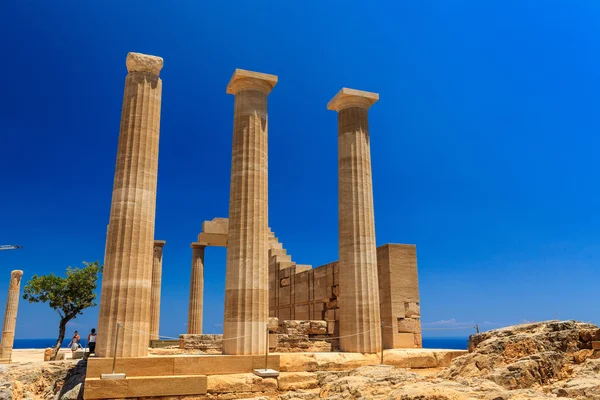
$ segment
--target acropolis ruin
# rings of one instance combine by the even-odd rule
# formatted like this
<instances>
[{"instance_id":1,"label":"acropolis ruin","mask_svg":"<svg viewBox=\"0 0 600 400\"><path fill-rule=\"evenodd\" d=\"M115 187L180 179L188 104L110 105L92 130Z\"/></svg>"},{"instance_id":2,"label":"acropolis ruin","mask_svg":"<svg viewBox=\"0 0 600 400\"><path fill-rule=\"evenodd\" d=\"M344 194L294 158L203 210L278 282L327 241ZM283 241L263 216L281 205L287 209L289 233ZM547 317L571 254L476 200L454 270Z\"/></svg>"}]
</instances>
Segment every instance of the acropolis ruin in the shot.
<instances>
[{"instance_id":1,"label":"acropolis ruin","mask_svg":"<svg viewBox=\"0 0 600 400\"><path fill-rule=\"evenodd\" d=\"M203 340L203 302L204 283L205 251L206 246L224 246L227 250L224 325L223 335L218 337L219 361L211 364L211 371L251 371L258 368L279 370L279 356L273 352L282 351L292 326L308 327L301 332L309 340L321 343L326 351L362 353L381 353L383 349L421 348L421 331L416 246L408 244L384 244L376 247L368 110L380 99L378 93L342 88L327 105L327 109L336 112L338 120L338 176L339 260L315 268L307 264L298 264L284 248L283 239L270 230L268 218L268 96L279 80L275 75L236 69L225 91L234 97L232 161L228 218L218 218L204 222L197 238L191 238L190 294L187 332L181 332L181 346ZM170 389L160 389L157 395L202 393L206 378L206 357L189 357L184 360L176 357L147 358L149 341L159 339L160 298L163 240L155 240L154 229L155 219L162 84L159 74L163 66L163 58L130 52L126 60L127 69L111 209L107 237L99 316L97 358L89 360L86 398L106 398L119 383L99 376L111 372L112 357L116 357L117 372L145 376L158 375L152 371L161 368L171 372ZM134 395L139 382L125 380Z\"/></svg>"}]
</instances>

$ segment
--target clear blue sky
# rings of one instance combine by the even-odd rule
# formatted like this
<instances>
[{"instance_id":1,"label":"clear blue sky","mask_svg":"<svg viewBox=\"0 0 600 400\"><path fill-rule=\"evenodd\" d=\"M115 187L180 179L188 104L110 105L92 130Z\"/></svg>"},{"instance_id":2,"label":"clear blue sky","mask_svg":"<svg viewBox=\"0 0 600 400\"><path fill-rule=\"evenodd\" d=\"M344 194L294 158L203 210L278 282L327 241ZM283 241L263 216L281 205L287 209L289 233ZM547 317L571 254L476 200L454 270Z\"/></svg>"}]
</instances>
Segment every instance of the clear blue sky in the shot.
<instances>
[{"instance_id":1,"label":"clear blue sky","mask_svg":"<svg viewBox=\"0 0 600 400\"><path fill-rule=\"evenodd\" d=\"M595 1L395 1L366 3L362 1L162 1L5 1L0 3L1 84L0 91L0 244L20 243L24 250L0 252L0 307L3 312L10 269L24 269L26 281L34 274L63 273L67 266L102 259L111 198L127 53L133 51L163 56L163 98L155 238L168 241L164 250L161 335L174 336L185 331L192 243L204 220L228 216L233 100L224 90L235 67L279 75L279 82L269 97L269 223L295 261L316 266L337 259L337 116L325 106L342 86L381 93L379 102L371 108L370 117L377 243L416 243L424 327L454 327L477 322L485 329L527 320L570 318L600 322L597 297L600 286L600 234L598 149L600 145L600 4ZM205 269L205 332L221 332L226 251L208 248ZM16 338L54 337L58 318L47 305L31 305L21 301ZM72 326L84 331L97 325L97 308L86 311ZM472 332L441 332L452 336Z\"/></svg>"}]
</instances>

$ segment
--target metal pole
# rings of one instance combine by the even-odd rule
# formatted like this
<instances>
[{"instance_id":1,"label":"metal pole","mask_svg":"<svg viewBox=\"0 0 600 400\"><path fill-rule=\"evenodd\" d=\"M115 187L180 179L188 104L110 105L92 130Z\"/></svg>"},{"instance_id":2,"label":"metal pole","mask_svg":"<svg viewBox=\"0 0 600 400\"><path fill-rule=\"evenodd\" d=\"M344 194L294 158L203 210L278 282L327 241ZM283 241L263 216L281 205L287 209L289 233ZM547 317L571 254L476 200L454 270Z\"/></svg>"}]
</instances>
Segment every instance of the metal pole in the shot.
<instances>
[{"instance_id":1,"label":"metal pole","mask_svg":"<svg viewBox=\"0 0 600 400\"><path fill-rule=\"evenodd\" d=\"M381 325L381 365L384 365L384 347L383 338L384 336L383 331L384 327L384 323L382 320Z\"/></svg>"},{"instance_id":2,"label":"metal pole","mask_svg":"<svg viewBox=\"0 0 600 400\"><path fill-rule=\"evenodd\" d=\"M265 357L265 361L264 370L266 371L268 368L268 362L269 344L269 325L267 322L266 327L266 340Z\"/></svg>"},{"instance_id":3,"label":"metal pole","mask_svg":"<svg viewBox=\"0 0 600 400\"><path fill-rule=\"evenodd\" d=\"M479 331L478 324L475 324L476 333L479 334Z\"/></svg>"},{"instance_id":4,"label":"metal pole","mask_svg":"<svg viewBox=\"0 0 600 400\"><path fill-rule=\"evenodd\" d=\"M115 372L116 362L116 357L118 341L118 336L119 332L120 324L121 323L117 322L116 327L115 342L113 356L112 373L114 376Z\"/></svg>"}]
</instances>

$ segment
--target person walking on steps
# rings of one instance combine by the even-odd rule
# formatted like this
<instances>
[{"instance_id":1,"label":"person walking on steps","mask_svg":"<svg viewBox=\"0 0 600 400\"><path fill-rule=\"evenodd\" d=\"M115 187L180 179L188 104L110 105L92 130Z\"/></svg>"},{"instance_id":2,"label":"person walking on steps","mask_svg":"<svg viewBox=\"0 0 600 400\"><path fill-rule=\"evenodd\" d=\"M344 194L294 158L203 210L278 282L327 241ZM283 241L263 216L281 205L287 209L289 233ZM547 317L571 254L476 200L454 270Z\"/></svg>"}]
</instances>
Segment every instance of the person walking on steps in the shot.
<instances>
[{"instance_id":1,"label":"person walking on steps","mask_svg":"<svg viewBox=\"0 0 600 400\"><path fill-rule=\"evenodd\" d=\"M95 328L93 328L88 336L88 341L89 353L91 354L95 354L96 338L96 332Z\"/></svg>"}]
</instances>

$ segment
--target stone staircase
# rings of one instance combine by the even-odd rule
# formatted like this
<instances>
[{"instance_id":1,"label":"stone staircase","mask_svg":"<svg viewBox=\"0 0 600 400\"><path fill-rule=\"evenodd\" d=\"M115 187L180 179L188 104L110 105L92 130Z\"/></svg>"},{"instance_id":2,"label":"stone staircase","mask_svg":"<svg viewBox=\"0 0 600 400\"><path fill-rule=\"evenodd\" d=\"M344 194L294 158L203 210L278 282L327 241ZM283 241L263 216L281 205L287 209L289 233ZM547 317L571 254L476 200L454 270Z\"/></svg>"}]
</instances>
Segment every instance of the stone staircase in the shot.
<instances>
[{"instance_id":1,"label":"stone staircase","mask_svg":"<svg viewBox=\"0 0 600 400\"><path fill-rule=\"evenodd\" d=\"M313 268L311 265L297 264L293 261L292 261L291 257L283 247L282 243L281 243L269 227L268 233L269 243L269 263L270 267L275 267L279 270L289 268L295 266L295 273L299 273Z\"/></svg>"}]
</instances>

